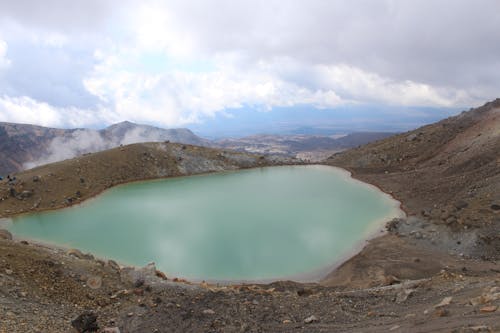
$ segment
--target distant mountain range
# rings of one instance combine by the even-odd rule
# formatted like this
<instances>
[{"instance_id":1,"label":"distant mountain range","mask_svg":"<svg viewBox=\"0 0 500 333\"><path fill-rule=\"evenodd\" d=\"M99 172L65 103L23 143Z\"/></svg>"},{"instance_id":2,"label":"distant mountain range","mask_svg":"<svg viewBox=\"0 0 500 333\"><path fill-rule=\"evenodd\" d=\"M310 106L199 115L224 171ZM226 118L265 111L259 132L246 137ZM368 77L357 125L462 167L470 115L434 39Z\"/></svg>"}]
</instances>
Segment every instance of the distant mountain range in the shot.
<instances>
[{"instance_id":1,"label":"distant mountain range","mask_svg":"<svg viewBox=\"0 0 500 333\"><path fill-rule=\"evenodd\" d=\"M342 151L346 149L356 147L371 142L383 139L396 134L388 132L357 132L344 135L332 135L328 136L312 135L258 135L240 138L219 140L214 143L217 147L264 154L268 153L285 155L297 157L314 161L319 161L328 157L334 153Z\"/></svg>"},{"instance_id":2,"label":"distant mountain range","mask_svg":"<svg viewBox=\"0 0 500 333\"><path fill-rule=\"evenodd\" d=\"M9 123L0 123L0 176L45 164L75 157L87 153L100 151L128 144L144 142L158 142L167 141L226 149L230 149L261 154L277 154L307 159L315 161L323 159L334 153L393 135L393 133L377 132L365 132L331 136L309 135L258 135L242 138L218 140L214 141L201 138L186 128L166 129L145 125L140 125L126 121L109 126L103 130L85 129L63 129L49 128L33 125Z\"/></svg>"},{"instance_id":3,"label":"distant mountain range","mask_svg":"<svg viewBox=\"0 0 500 333\"><path fill-rule=\"evenodd\" d=\"M206 145L207 141L197 136L189 130L184 128L174 129L163 129L146 125L140 125L129 122L121 122L101 130L85 129L58 129L24 124L0 123L0 175L15 172L43 164L71 158L85 153L99 151L127 144L142 142L155 142L168 140L174 142L198 145Z\"/></svg>"}]
</instances>

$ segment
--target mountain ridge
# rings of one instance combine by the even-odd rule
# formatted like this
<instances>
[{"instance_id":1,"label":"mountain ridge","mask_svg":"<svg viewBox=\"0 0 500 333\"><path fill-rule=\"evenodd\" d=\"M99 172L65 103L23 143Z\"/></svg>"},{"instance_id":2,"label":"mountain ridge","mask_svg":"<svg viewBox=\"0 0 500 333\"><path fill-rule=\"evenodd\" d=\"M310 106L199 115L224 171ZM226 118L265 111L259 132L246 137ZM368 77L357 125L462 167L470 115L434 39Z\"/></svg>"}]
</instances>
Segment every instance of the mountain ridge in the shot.
<instances>
[{"instance_id":1,"label":"mountain ridge","mask_svg":"<svg viewBox=\"0 0 500 333\"><path fill-rule=\"evenodd\" d=\"M109 149L124 144L153 141L169 141L188 144L206 145L206 141L196 135L188 129L164 129L152 126L137 124L126 121L112 125L100 130L80 128L68 129L60 129L35 125L0 122L0 175L4 175L39 165L70 158L86 153Z\"/></svg>"}]
</instances>

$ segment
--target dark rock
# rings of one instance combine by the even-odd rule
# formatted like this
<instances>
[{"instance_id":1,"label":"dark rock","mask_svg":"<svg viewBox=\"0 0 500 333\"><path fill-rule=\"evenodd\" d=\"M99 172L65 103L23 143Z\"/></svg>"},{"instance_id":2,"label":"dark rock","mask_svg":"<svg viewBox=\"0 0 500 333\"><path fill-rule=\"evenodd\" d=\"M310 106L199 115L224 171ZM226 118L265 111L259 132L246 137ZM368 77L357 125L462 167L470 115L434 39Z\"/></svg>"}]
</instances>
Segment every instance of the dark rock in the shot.
<instances>
[{"instance_id":1,"label":"dark rock","mask_svg":"<svg viewBox=\"0 0 500 333\"><path fill-rule=\"evenodd\" d=\"M97 323L97 316L94 312L90 311L86 311L78 316L78 317L71 322L71 324L77 331L78 332L82 333L89 332L96 332L100 329Z\"/></svg>"},{"instance_id":2,"label":"dark rock","mask_svg":"<svg viewBox=\"0 0 500 333\"><path fill-rule=\"evenodd\" d=\"M115 270L119 272L120 270L120 266L113 260L108 260L107 265L108 263L108 266Z\"/></svg>"},{"instance_id":3,"label":"dark rock","mask_svg":"<svg viewBox=\"0 0 500 333\"><path fill-rule=\"evenodd\" d=\"M138 278L134 283L134 287L138 288L144 285L145 282L144 278Z\"/></svg>"},{"instance_id":4,"label":"dark rock","mask_svg":"<svg viewBox=\"0 0 500 333\"><path fill-rule=\"evenodd\" d=\"M454 204L454 205L457 210L460 210L465 208L468 207L468 203L462 200L458 201Z\"/></svg>"},{"instance_id":5,"label":"dark rock","mask_svg":"<svg viewBox=\"0 0 500 333\"><path fill-rule=\"evenodd\" d=\"M386 224L386 229L390 232L397 232L399 226L402 221L402 219L396 218L394 218Z\"/></svg>"},{"instance_id":6,"label":"dark rock","mask_svg":"<svg viewBox=\"0 0 500 333\"><path fill-rule=\"evenodd\" d=\"M13 239L12 234L8 231L4 229L0 229L0 239L12 240Z\"/></svg>"},{"instance_id":7,"label":"dark rock","mask_svg":"<svg viewBox=\"0 0 500 333\"><path fill-rule=\"evenodd\" d=\"M36 182L40 181L40 177L38 176L33 176L32 180L34 181L32 182Z\"/></svg>"},{"instance_id":8,"label":"dark rock","mask_svg":"<svg viewBox=\"0 0 500 333\"><path fill-rule=\"evenodd\" d=\"M9 194L11 197L15 197L17 194L17 192L15 188L11 187L9 189Z\"/></svg>"},{"instance_id":9,"label":"dark rock","mask_svg":"<svg viewBox=\"0 0 500 333\"><path fill-rule=\"evenodd\" d=\"M492 204L490 207L491 209L496 211L500 210L500 204Z\"/></svg>"},{"instance_id":10,"label":"dark rock","mask_svg":"<svg viewBox=\"0 0 500 333\"><path fill-rule=\"evenodd\" d=\"M310 289L300 288L302 289L297 290L297 295L300 296L309 296L313 294L313 291Z\"/></svg>"}]
</instances>

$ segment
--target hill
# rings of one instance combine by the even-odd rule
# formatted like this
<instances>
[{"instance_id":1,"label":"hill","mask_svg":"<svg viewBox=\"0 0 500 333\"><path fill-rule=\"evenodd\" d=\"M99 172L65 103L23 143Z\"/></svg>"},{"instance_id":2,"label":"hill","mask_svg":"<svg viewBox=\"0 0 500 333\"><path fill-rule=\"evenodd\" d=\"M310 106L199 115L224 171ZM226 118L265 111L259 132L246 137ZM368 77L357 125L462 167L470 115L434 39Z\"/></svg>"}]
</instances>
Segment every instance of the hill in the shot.
<instances>
[{"instance_id":1,"label":"hill","mask_svg":"<svg viewBox=\"0 0 500 333\"><path fill-rule=\"evenodd\" d=\"M393 221L389 226L390 234L373 240L361 253L345 263L325 280L325 284L352 284L358 282L363 285L379 282L388 276L397 276L401 278L416 278L428 276L450 265L450 253L463 260L467 258L496 261L500 259L500 98L477 108L421 128L331 156L325 163L349 169L356 178L376 185L400 201L404 210L411 216L407 220ZM424 253L425 260L421 259Z\"/></svg>"},{"instance_id":2,"label":"hill","mask_svg":"<svg viewBox=\"0 0 500 333\"><path fill-rule=\"evenodd\" d=\"M101 130L85 129L58 129L24 124L0 123L0 176L20 171L27 168L70 158L86 153L104 150L127 144L142 142L160 142L168 140L174 142L199 145L204 145L205 141L187 129L164 129L146 125L140 125L129 122L122 122Z\"/></svg>"},{"instance_id":3,"label":"hill","mask_svg":"<svg viewBox=\"0 0 500 333\"><path fill-rule=\"evenodd\" d=\"M205 147L162 142L160 143L145 143L133 144L95 153L88 153L78 157L33 168L16 174L14 180L3 179L0 183L0 218L21 213L53 209L64 207L83 201L115 185L140 180L171 177L262 166L296 163L300 162L289 158L272 156L266 156L214 149Z\"/></svg>"}]
</instances>

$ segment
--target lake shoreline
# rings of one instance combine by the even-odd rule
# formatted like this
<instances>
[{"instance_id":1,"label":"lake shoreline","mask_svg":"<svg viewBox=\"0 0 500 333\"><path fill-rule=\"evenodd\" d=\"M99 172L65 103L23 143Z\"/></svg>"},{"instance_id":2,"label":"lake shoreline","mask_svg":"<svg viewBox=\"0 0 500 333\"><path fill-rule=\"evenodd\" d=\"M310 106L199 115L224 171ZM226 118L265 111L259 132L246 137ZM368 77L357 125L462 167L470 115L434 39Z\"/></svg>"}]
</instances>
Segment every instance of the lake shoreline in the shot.
<instances>
[{"instance_id":1,"label":"lake shoreline","mask_svg":"<svg viewBox=\"0 0 500 333\"><path fill-rule=\"evenodd\" d=\"M329 273L337 268L360 252L370 240L385 234L385 224L395 216L389 217L384 217L370 223L365 231L365 235L348 250L342 255L331 263L308 272L273 278L241 279L232 279L228 280L199 278L190 278L189 280L196 283L205 281L211 283L225 285L245 283L270 283L275 281L290 280L302 283L317 283L322 281ZM403 217L404 213L398 208L402 205L389 194L382 191L377 187L373 185L354 178L349 170L322 164L312 164L307 167L328 168L340 175L350 182L355 182L367 187L371 190L383 195L390 201L393 206L401 212L397 217ZM186 176L179 176L160 179L141 180L117 185L102 192L98 195L102 195L106 191L119 187L140 182L150 182L161 181L176 178L208 175L214 173L207 173L205 174ZM69 245L57 244L36 239L25 238L24 240L46 246L53 246L59 249L68 250L75 247ZM124 260L117 259L110 256L92 253L103 260L111 259L119 261L125 266L132 266ZM61 209L73 208L87 204L98 196L95 196L83 201L69 207L64 207ZM249 170L249 169L242 170L225 170L221 174ZM304 165L292 165L300 167ZM272 166L278 168L283 166ZM180 274L179 278L184 278ZM263 167L253 168L260 169Z\"/></svg>"}]
</instances>

